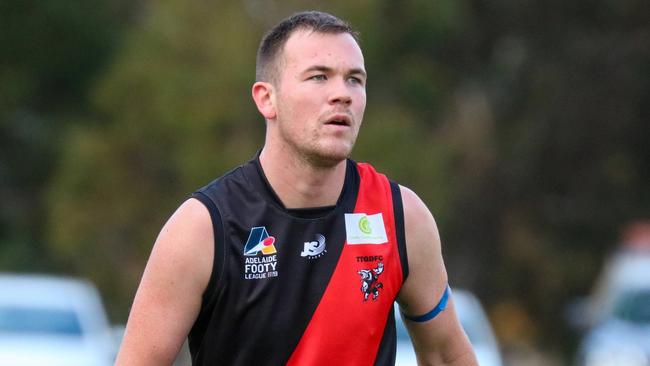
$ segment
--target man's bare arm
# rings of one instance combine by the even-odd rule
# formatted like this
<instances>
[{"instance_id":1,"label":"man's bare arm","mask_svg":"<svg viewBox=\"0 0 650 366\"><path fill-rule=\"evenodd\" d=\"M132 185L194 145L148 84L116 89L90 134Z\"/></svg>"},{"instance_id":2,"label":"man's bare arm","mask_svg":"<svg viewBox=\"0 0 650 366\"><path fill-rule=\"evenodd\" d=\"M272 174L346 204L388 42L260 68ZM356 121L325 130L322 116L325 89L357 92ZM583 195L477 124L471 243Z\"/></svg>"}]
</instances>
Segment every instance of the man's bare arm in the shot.
<instances>
[{"instance_id":1,"label":"man's bare arm","mask_svg":"<svg viewBox=\"0 0 650 366\"><path fill-rule=\"evenodd\" d=\"M438 304L447 286L447 274L442 257L440 240L435 220L425 205L414 192L404 187L400 187L403 201L409 274L398 296L398 301L403 312L410 316L417 316L428 313ZM456 316L452 295L445 309L431 320L423 322L405 321L420 365L444 365L467 366L478 365L470 343Z\"/></svg>"},{"instance_id":2,"label":"man's bare arm","mask_svg":"<svg viewBox=\"0 0 650 366\"><path fill-rule=\"evenodd\" d=\"M123 341L115 365L171 365L176 357L200 310L202 296L211 275L213 262L213 231L209 213L203 204L193 198L182 204L163 227L155 243L134 300L126 328Z\"/></svg>"}]
</instances>

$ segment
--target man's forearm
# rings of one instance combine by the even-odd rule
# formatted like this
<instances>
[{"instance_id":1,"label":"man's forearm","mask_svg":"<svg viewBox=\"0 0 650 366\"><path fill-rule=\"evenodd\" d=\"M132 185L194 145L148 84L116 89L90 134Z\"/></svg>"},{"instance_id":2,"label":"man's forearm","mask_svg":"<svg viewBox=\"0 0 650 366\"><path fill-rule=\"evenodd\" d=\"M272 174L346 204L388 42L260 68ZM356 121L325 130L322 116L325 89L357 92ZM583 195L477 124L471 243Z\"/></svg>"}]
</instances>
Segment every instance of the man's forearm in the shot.
<instances>
[{"instance_id":1,"label":"man's forearm","mask_svg":"<svg viewBox=\"0 0 650 366\"><path fill-rule=\"evenodd\" d=\"M457 341L442 347L436 348L436 350L430 349L429 353L420 349L419 353L416 347L417 362L419 366L479 366L473 349L466 337L464 337Z\"/></svg>"},{"instance_id":2,"label":"man's forearm","mask_svg":"<svg viewBox=\"0 0 650 366\"><path fill-rule=\"evenodd\" d=\"M442 363L441 366L478 366L478 362L472 349L470 349L463 353L449 359Z\"/></svg>"}]
</instances>

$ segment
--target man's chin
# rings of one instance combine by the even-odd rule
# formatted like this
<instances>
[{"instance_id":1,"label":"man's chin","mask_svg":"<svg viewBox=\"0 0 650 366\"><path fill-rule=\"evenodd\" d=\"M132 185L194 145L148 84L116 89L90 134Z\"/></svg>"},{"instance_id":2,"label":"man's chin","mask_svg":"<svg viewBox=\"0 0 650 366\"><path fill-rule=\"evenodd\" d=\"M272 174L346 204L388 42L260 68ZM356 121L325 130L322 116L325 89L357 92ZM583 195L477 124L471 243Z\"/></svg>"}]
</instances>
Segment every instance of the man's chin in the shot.
<instances>
[{"instance_id":1,"label":"man's chin","mask_svg":"<svg viewBox=\"0 0 650 366\"><path fill-rule=\"evenodd\" d=\"M339 148L335 149L322 149L313 152L307 157L310 163L314 166L321 168L332 168L336 166L349 157L351 153L352 148Z\"/></svg>"}]
</instances>

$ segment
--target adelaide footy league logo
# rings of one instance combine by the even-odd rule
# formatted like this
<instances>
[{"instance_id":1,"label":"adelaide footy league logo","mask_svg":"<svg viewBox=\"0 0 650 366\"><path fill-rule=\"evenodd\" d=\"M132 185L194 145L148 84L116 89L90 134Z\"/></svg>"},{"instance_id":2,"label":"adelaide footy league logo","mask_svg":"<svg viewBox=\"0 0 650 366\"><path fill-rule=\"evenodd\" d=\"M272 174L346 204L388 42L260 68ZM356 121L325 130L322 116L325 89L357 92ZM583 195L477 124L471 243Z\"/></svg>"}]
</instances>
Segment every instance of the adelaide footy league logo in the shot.
<instances>
[{"instance_id":1,"label":"adelaide footy league logo","mask_svg":"<svg viewBox=\"0 0 650 366\"><path fill-rule=\"evenodd\" d=\"M267 231L265 227L253 227L250 233L247 241L244 248L244 255L249 256L254 256L261 252L266 255L277 253L277 251L274 245L276 239L272 236L269 236Z\"/></svg>"},{"instance_id":2,"label":"adelaide footy league logo","mask_svg":"<svg viewBox=\"0 0 650 366\"><path fill-rule=\"evenodd\" d=\"M275 238L269 235L265 227L253 227L250 233L247 241L244 247L244 255L246 256L244 264L244 279L264 279L278 276L277 267L277 250L274 244Z\"/></svg>"}]
</instances>

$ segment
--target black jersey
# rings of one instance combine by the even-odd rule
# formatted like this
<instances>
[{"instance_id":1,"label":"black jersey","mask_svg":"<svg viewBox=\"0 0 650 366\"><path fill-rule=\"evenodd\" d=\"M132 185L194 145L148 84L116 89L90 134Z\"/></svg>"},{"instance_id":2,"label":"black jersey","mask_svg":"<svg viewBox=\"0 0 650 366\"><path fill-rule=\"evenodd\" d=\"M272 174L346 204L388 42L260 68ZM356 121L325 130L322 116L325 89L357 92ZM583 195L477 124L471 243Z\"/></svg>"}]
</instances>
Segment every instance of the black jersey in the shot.
<instances>
[{"instance_id":1,"label":"black jersey","mask_svg":"<svg viewBox=\"0 0 650 366\"><path fill-rule=\"evenodd\" d=\"M209 209L215 233L215 250L213 271L203 298L201 310L189 336L190 351L195 365L394 365L396 337L393 303L408 273L405 247L402 203L398 185L391 182L368 165L348 160L344 185L336 206L327 208L295 210L286 209L270 187L257 158L233 170L194 193L193 197L201 201Z\"/></svg>"}]
</instances>

